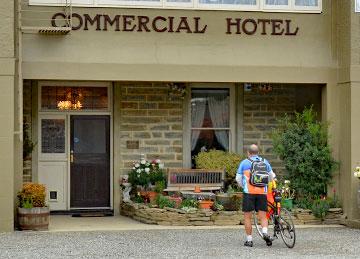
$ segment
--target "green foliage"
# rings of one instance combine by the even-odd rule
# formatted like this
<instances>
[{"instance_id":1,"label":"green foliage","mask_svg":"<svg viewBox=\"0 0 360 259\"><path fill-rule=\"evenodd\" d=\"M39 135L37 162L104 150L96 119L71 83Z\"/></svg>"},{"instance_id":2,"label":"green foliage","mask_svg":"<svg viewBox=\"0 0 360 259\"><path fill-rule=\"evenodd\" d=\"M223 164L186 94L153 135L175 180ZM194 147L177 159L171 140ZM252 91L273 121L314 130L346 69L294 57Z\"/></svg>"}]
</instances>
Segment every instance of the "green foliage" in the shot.
<instances>
[{"instance_id":1,"label":"green foliage","mask_svg":"<svg viewBox=\"0 0 360 259\"><path fill-rule=\"evenodd\" d=\"M224 210L224 206L216 201L215 201L212 206L211 209L215 211L220 211Z\"/></svg>"},{"instance_id":2,"label":"green foliage","mask_svg":"<svg viewBox=\"0 0 360 259\"><path fill-rule=\"evenodd\" d=\"M324 219L328 212L330 207L328 200L324 199L316 199L313 204L311 209L314 216L322 220L324 220Z\"/></svg>"},{"instance_id":3,"label":"green foliage","mask_svg":"<svg viewBox=\"0 0 360 259\"><path fill-rule=\"evenodd\" d=\"M340 208L341 206L340 200L339 200L338 196L333 196L335 197L328 197L326 198L329 204L330 208Z\"/></svg>"},{"instance_id":4,"label":"green foliage","mask_svg":"<svg viewBox=\"0 0 360 259\"><path fill-rule=\"evenodd\" d=\"M332 181L332 174L336 169L338 164L331 155L331 150L328 144L327 124L316 121L316 113L310 108L305 108L302 113L295 112L293 119L286 115L283 119L279 120L279 127L272 132L272 139L275 153L284 161L287 174L286 176L291 182L291 187L295 189L298 205L303 206L306 199L314 200L317 197L327 194L327 187Z\"/></svg>"},{"instance_id":5,"label":"green foliage","mask_svg":"<svg viewBox=\"0 0 360 259\"><path fill-rule=\"evenodd\" d=\"M190 199L188 198L189 199L185 199L181 202L180 207L181 208L187 207L188 208L198 208L199 204L199 202L198 201L194 199Z\"/></svg>"},{"instance_id":6,"label":"green foliage","mask_svg":"<svg viewBox=\"0 0 360 259\"><path fill-rule=\"evenodd\" d=\"M133 199L134 202L137 203L144 203L144 198L143 197L139 195L135 195L135 197Z\"/></svg>"},{"instance_id":7,"label":"green foliage","mask_svg":"<svg viewBox=\"0 0 360 259\"><path fill-rule=\"evenodd\" d=\"M225 178L225 186L231 185L235 182L235 178L239 164L245 157L245 156L235 153L227 152L214 149L206 152L200 152L195 158L196 167L202 169L221 169L221 170L225 169L226 173Z\"/></svg>"},{"instance_id":8,"label":"green foliage","mask_svg":"<svg viewBox=\"0 0 360 259\"><path fill-rule=\"evenodd\" d=\"M46 189L45 185L36 183L24 183L22 189L17 193L17 197L19 201L19 206L22 208L43 207L47 206L46 205L45 200L46 193Z\"/></svg>"},{"instance_id":9,"label":"green foliage","mask_svg":"<svg viewBox=\"0 0 360 259\"><path fill-rule=\"evenodd\" d=\"M26 123L24 123L23 126L23 157L24 159L31 155L31 154L34 149L36 145L36 143L32 142L32 141L30 137L28 131L29 133L29 125Z\"/></svg>"},{"instance_id":10,"label":"green foliage","mask_svg":"<svg viewBox=\"0 0 360 259\"><path fill-rule=\"evenodd\" d=\"M165 181L157 181L156 183L155 181L155 186L154 191L158 193L162 193L165 188Z\"/></svg>"},{"instance_id":11,"label":"green foliage","mask_svg":"<svg viewBox=\"0 0 360 259\"><path fill-rule=\"evenodd\" d=\"M167 207L171 208L175 208L176 203L174 202L176 201L172 201L167 197L162 195L158 195L156 199L156 203L158 206L158 207L162 209L162 208Z\"/></svg>"}]
</instances>

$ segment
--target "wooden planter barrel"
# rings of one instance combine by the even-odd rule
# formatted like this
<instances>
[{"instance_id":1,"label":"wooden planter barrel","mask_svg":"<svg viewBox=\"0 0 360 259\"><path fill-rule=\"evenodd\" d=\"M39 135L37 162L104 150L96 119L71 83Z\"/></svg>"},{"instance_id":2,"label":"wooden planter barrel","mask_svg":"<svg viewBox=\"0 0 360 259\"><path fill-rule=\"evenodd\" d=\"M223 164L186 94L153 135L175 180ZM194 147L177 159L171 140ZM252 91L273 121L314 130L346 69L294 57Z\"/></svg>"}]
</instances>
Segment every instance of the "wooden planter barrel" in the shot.
<instances>
[{"instance_id":1,"label":"wooden planter barrel","mask_svg":"<svg viewBox=\"0 0 360 259\"><path fill-rule=\"evenodd\" d=\"M18 208L18 222L20 230L48 230L49 222L50 212L48 207L36 207L32 208Z\"/></svg>"}]
</instances>

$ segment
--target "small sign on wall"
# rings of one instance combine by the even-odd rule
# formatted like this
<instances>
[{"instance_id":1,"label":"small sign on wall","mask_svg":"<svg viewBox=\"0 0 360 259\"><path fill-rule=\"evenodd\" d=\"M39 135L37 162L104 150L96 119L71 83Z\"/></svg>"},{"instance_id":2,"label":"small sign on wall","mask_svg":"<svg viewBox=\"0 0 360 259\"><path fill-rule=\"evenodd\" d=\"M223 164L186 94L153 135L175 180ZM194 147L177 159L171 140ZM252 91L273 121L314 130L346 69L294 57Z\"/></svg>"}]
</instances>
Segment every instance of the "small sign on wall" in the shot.
<instances>
[{"instance_id":1,"label":"small sign on wall","mask_svg":"<svg viewBox=\"0 0 360 259\"><path fill-rule=\"evenodd\" d=\"M126 140L126 145L127 149L139 149L139 141L132 141L128 140L127 142Z\"/></svg>"},{"instance_id":2,"label":"small sign on wall","mask_svg":"<svg viewBox=\"0 0 360 259\"><path fill-rule=\"evenodd\" d=\"M355 0L355 12L358 12L359 14L360 10L360 0Z\"/></svg>"}]
</instances>

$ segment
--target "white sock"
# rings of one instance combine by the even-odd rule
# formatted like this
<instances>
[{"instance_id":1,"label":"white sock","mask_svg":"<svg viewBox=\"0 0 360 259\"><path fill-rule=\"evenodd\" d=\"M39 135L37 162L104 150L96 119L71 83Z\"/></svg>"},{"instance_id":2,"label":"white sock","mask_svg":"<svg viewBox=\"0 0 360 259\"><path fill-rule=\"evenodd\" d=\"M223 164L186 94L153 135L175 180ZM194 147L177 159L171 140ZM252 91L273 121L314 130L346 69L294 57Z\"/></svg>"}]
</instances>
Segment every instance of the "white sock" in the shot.
<instances>
[{"instance_id":1,"label":"white sock","mask_svg":"<svg viewBox=\"0 0 360 259\"><path fill-rule=\"evenodd\" d=\"M262 233L265 234L269 233L268 232L268 228L267 227L263 227L262 229Z\"/></svg>"},{"instance_id":2,"label":"white sock","mask_svg":"<svg viewBox=\"0 0 360 259\"><path fill-rule=\"evenodd\" d=\"M246 240L246 241L250 241L248 242L252 241L252 235L247 235Z\"/></svg>"}]
</instances>

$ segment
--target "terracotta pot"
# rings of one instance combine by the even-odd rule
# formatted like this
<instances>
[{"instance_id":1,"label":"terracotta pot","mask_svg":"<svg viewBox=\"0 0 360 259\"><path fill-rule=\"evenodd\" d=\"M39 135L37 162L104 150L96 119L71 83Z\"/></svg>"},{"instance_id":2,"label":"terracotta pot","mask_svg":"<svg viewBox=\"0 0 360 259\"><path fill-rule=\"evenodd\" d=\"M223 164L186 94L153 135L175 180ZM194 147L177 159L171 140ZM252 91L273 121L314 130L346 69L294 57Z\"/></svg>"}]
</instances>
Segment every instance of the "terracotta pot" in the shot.
<instances>
[{"instance_id":1,"label":"terracotta pot","mask_svg":"<svg viewBox=\"0 0 360 259\"><path fill-rule=\"evenodd\" d=\"M33 208L18 208L18 220L19 228L22 230L48 230L50 213L49 208L50 207L35 207Z\"/></svg>"},{"instance_id":2,"label":"terracotta pot","mask_svg":"<svg viewBox=\"0 0 360 259\"><path fill-rule=\"evenodd\" d=\"M199 202L199 208L204 209L210 209L214 202L210 200L202 200L200 201Z\"/></svg>"},{"instance_id":3,"label":"terracotta pot","mask_svg":"<svg viewBox=\"0 0 360 259\"><path fill-rule=\"evenodd\" d=\"M148 198L150 203L156 202L155 201L158 194L157 192L153 191L149 191L147 192L147 196Z\"/></svg>"}]
</instances>

